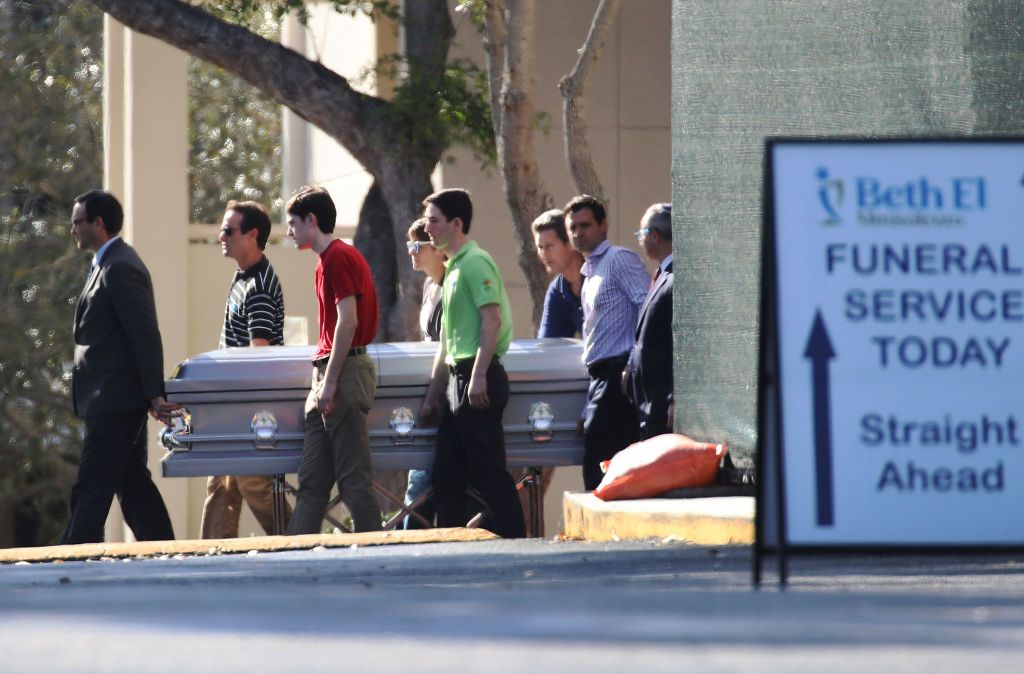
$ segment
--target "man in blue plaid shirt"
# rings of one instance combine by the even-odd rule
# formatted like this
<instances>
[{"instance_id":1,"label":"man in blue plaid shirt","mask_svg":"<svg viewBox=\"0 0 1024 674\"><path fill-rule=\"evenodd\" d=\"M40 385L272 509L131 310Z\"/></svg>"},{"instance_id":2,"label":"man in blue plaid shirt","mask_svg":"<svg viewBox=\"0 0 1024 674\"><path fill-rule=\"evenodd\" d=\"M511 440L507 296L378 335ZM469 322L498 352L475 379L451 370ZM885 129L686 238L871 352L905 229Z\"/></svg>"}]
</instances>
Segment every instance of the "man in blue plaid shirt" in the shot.
<instances>
[{"instance_id":1,"label":"man in blue plaid shirt","mask_svg":"<svg viewBox=\"0 0 1024 674\"><path fill-rule=\"evenodd\" d=\"M634 343L638 313L650 284L650 278L638 254L627 248L611 245L607 239L608 223L604 204L597 197L582 195L573 198L565 207L567 231L574 246L586 259L581 272L585 277L581 296L583 307L583 359L591 379L585 406L580 420L584 443L583 477L586 490L595 490L602 478L600 463L640 438L637 415L622 391L621 377Z\"/></svg>"}]
</instances>

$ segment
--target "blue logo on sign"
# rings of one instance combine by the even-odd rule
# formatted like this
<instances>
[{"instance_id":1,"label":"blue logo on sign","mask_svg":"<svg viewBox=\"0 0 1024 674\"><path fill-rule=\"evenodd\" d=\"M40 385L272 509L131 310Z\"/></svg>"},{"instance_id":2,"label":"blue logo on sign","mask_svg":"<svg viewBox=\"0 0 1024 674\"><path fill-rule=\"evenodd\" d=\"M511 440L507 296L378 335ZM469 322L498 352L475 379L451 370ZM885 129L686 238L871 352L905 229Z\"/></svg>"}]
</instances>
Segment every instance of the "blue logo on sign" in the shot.
<instances>
[{"instance_id":1,"label":"blue logo on sign","mask_svg":"<svg viewBox=\"0 0 1024 674\"><path fill-rule=\"evenodd\" d=\"M954 177L947 182L942 182L922 176L895 183L885 183L875 177L864 176L856 178L857 204L859 208L865 208L895 211L937 212L942 211L980 211L986 209L986 185L984 177Z\"/></svg>"},{"instance_id":2,"label":"blue logo on sign","mask_svg":"<svg viewBox=\"0 0 1024 674\"><path fill-rule=\"evenodd\" d=\"M826 217L821 223L827 226L834 226L843 222L839 212L843 202L845 194L844 186L842 180L837 178L831 179L828 170L824 167L819 167L816 174L819 182L818 191L818 198L826 213Z\"/></svg>"},{"instance_id":3,"label":"blue logo on sign","mask_svg":"<svg viewBox=\"0 0 1024 674\"><path fill-rule=\"evenodd\" d=\"M847 199L855 210L855 220L862 225L885 226L929 225L936 226L962 225L966 214L985 210L987 206L987 188L985 178L980 176L957 176L941 179L930 176L917 176L906 179L884 180L872 175L852 176L846 180L831 175L827 167L819 167L814 174L817 180L817 197L825 216L821 222L825 227L845 224L841 213Z\"/></svg>"}]
</instances>

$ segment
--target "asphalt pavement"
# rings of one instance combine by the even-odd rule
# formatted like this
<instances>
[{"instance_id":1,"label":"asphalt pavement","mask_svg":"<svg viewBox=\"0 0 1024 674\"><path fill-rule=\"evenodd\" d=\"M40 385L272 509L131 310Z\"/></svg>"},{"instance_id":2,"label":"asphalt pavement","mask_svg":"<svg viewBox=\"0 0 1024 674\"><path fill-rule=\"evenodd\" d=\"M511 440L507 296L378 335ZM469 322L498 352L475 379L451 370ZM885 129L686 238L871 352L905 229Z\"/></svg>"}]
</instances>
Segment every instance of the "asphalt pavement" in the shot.
<instances>
[{"instance_id":1,"label":"asphalt pavement","mask_svg":"<svg viewBox=\"0 0 1024 674\"><path fill-rule=\"evenodd\" d=\"M751 587L751 550L740 546L701 547L672 542L495 541L368 546L265 553L0 565L0 672L248 672L281 669L299 672L736 672L1019 672L1024 651L1024 564L1017 555L955 556L817 556L792 559L790 588Z\"/></svg>"}]
</instances>

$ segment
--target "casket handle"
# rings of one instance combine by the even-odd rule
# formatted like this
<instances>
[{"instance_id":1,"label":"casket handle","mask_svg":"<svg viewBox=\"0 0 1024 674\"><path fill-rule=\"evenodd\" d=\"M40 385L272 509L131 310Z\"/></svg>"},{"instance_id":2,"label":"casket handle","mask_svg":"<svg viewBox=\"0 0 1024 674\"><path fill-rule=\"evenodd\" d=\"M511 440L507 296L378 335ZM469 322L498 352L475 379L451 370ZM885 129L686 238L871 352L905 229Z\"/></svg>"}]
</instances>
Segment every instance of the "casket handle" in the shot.
<instances>
[{"instance_id":1,"label":"casket handle","mask_svg":"<svg viewBox=\"0 0 1024 674\"><path fill-rule=\"evenodd\" d=\"M270 450L274 449L276 445L278 424L275 416L270 411L261 411L254 414L251 424L251 427L256 436L254 443L255 448L259 450Z\"/></svg>"},{"instance_id":2,"label":"casket handle","mask_svg":"<svg viewBox=\"0 0 1024 674\"><path fill-rule=\"evenodd\" d=\"M530 425L530 431L531 439L535 442L548 442L554 437L555 419L551 406L545 402L537 402L532 405L528 417L528 421Z\"/></svg>"},{"instance_id":3,"label":"casket handle","mask_svg":"<svg viewBox=\"0 0 1024 674\"><path fill-rule=\"evenodd\" d=\"M191 449L191 443L182 440L182 437L188 437L191 430L185 416L176 416L171 418L170 424L162 427L158 435L160 443L168 450L182 450L187 451Z\"/></svg>"},{"instance_id":4,"label":"casket handle","mask_svg":"<svg viewBox=\"0 0 1024 674\"><path fill-rule=\"evenodd\" d=\"M415 439L415 426L416 428L415 416L409 408L405 407L399 407L392 410L389 421L389 426L392 430L392 443L397 446L400 445L412 445Z\"/></svg>"}]
</instances>

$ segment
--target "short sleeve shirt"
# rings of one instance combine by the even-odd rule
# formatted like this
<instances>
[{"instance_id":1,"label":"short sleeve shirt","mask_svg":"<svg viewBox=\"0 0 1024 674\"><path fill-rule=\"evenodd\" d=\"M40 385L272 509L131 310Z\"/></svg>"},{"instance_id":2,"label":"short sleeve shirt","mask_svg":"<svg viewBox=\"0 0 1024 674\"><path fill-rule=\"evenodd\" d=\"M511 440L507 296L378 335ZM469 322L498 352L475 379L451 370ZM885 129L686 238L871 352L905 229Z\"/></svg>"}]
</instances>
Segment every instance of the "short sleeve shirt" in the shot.
<instances>
[{"instance_id":1,"label":"short sleeve shirt","mask_svg":"<svg viewBox=\"0 0 1024 674\"><path fill-rule=\"evenodd\" d=\"M355 296L358 325L352 340L352 347L363 347L370 343L376 336L379 319L379 312L374 284L368 263L356 248L336 238L319 256L315 276L318 305L319 333L318 346L314 359L329 355L332 349L334 333L338 318L337 303L350 296Z\"/></svg>"},{"instance_id":2,"label":"short sleeve shirt","mask_svg":"<svg viewBox=\"0 0 1024 674\"><path fill-rule=\"evenodd\" d=\"M552 281L546 292L540 325L537 338L560 337L570 338L582 333L583 321L583 312L581 298L572 293L571 286L562 274L558 274Z\"/></svg>"},{"instance_id":3,"label":"short sleeve shirt","mask_svg":"<svg viewBox=\"0 0 1024 674\"><path fill-rule=\"evenodd\" d=\"M501 322L494 354L499 357L506 353L512 337L512 325L510 304L499 269L491 257L473 241L469 241L447 262L442 295L442 321L446 342L446 362L451 365L459 361L475 357L479 344L481 321L479 308L491 304L498 304Z\"/></svg>"},{"instance_id":4,"label":"short sleeve shirt","mask_svg":"<svg viewBox=\"0 0 1024 674\"><path fill-rule=\"evenodd\" d=\"M220 337L220 347L248 347L254 338L266 339L272 345L283 345L284 301L281 283L265 255L260 261L248 269L236 271L229 291L225 309L225 316Z\"/></svg>"}]
</instances>

